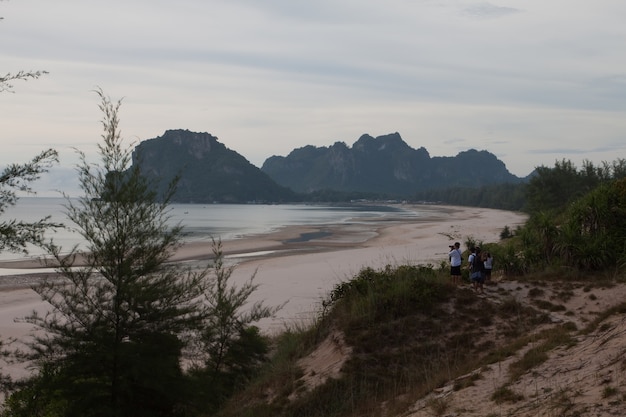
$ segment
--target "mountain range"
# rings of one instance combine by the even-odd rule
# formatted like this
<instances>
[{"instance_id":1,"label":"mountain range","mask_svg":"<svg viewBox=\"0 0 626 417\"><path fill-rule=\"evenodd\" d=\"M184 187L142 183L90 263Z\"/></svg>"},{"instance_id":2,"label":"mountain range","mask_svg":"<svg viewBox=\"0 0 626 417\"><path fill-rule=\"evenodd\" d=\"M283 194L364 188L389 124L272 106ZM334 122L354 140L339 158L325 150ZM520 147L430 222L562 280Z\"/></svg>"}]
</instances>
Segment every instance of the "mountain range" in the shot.
<instances>
[{"instance_id":1,"label":"mountain range","mask_svg":"<svg viewBox=\"0 0 626 417\"><path fill-rule=\"evenodd\" d=\"M375 137L364 134L350 147L341 141L327 147L306 146L294 150L286 156L272 156L266 160L260 169L251 164L245 157L228 148L209 133L198 133L187 130L168 130L162 136L140 142L133 152L133 164L139 164L143 174L162 191L175 176L180 176L174 202L212 203L279 202L306 201L311 192L328 191L351 193L366 193L400 197L406 197L421 191L455 187L477 187L494 184L522 182L526 180L510 173L503 162L488 151L467 150L452 157L431 157L425 148L413 149L396 133Z\"/></svg>"},{"instance_id":2,"label":"mountain range","mask_svg":"<svg viewBox=\"0 0 626 417\"><path fill-rule=\"evenodd\" d=\"M520 182L521 180L507 170L504 163L487 151L477 151L473 149L460 153L454 157L431 157L424 147L417 149L411 148L401 137L398 132L374 138L369 135L362 135L350 148L344 142L337 142L329 147L307 146L293 150L287 157L273 156L265 161L261 169L279 184L300 193L307 193L327 189L338 191L355 192L384 193L393 195L406 196L416 192L441 188L460 187L478 187L491 184Z\"/></svg>"}]
</instances>

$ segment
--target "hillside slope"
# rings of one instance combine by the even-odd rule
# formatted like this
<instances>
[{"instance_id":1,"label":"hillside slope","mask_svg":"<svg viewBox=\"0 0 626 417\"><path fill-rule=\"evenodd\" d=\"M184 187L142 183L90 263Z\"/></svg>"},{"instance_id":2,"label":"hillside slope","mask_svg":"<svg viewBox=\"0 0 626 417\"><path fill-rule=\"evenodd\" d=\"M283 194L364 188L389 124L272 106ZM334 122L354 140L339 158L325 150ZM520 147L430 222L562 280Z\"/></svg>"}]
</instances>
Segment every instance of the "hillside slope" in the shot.
<instances>
[{"instance_id":1,"label":"hillside slope","mask_svg":"<svg viewBox=\"0 0 626 417\"><path fill-rule=\"evenodd\" d=\"M570 284L557 282L539 283L521 283L513 281L502 283L488 291L486 296L492 303L502 303L504 295L511 295L524 304L534 307L543 306L550 316L551 324L538 327L538 331L568 322L575 324L578 329L582 330L589 326L589 331L572 332L572 341L546 352L545 361L537 355L536 366L529 366L519 377L512 379L511 374L516 372L516 362L527 361L532 365L532 349L540 345L540 340L526 345L512 355L488 366L473 371L470 375L452 380L415 403L409 412L402 414L408 417L417 417L438 415L459 416L622 416L626 407L626 310L623 303L626 299L626 284L592 287L581 284ZM454 390L463 379L471 379L473 383L462 389ZM603 314L616 306L614 314Z\"/></svg>"},{"instance_id":2,"label":"hillside slope","mask_svg":"<svg viewBox=\"0 0 626 417\"><path fill-rule=\"evenodd\" d=\"M240 415L246 410L257 416L271 415L282 416L394 416L415 417L438 416L622 416L626 400L626 283L569 282L551 281L501 281L488 286L483 294L477 294L467 284L457 288L446 287L445 294L435 289L428 297L440 298L440 303L410 312L402 311L406 305L401 301L392 307L388 305L362 322L348 319L348 327L331 323L329 333L295 363L295 381L265 379L254 395L249 391L237 398L237 412L228 406L222 415ZM267 403L261 410L258 401ZM346 395L353 397L345 403Z\"/></svg>"}]
</instances>

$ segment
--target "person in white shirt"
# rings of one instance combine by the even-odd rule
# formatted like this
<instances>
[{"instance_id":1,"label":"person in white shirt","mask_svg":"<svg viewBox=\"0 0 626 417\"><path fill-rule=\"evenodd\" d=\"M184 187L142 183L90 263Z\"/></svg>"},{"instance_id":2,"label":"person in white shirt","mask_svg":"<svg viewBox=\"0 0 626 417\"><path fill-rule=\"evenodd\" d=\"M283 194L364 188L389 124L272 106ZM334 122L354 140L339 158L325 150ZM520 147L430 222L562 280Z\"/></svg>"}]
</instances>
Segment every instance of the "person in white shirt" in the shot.
<instances>
[{"instance_id":1,"label":"person in white shirt","mask_svg":"<svg viewBox=\"0 0 626 417\"><path fill-rule=\"evenodd\" d=\"M484 268L485 282L491 282L491 274L493 267L493 258L489 251L485 254Z\"/></svg>"},{"instance_id":2,"label":"person in white shirt","mask_svg":"<svg viewBox=\"0 0 626 417\"><path fill-rule=\"evenodd\" d=\"M452 284L456 285L460 284L461 278L461 269L462 257L460 249L460 243L455 241L454 245L449 245L450 251L448 255L451 267L451 274Z\"/></svg>"}]
</instances>

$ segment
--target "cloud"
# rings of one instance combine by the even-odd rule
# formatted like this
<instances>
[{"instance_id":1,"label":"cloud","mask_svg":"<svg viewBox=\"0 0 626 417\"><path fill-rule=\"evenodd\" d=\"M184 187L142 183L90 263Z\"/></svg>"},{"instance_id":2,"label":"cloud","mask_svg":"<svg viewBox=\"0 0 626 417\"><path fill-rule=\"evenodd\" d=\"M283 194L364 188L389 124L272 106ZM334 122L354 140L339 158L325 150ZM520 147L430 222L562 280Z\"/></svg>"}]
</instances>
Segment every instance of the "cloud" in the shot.
<instances>
[{"instance_id":1,"label":"cloud","mask_svg":"<svg viewBox=\"0 0 626 417\"><path fill-rule=\"evenodd\" d=\"M626 145L616 143L616 144L604 146L590 147L558 147L538 149L529 149L527 153L540 155L547 154L579 155L591 155L601 153L614 154L614 158L610 159L610 161L618 159L626 159L626 154L620 157L618 153L626 151Z\"/></svg>"},{"instance_id":2,"label":"cloud","mask_svg":"<svg viewBox=\"0 0 626 417\"><path fill-rule=\"evenodd\" d=\"M502 6L498 6L490 3L484 2L486 3L479 3L473 4L463 8L463 13L464 15L480 19L494 19L503 17L522 12L518 9L509 7Z\"/></svg>"},{"instance_id":3,"label":"cloud","mask_svg":"<svg viewBox=\"0 0 626 417\"><path fill-rule=\"evenodd\" d=\"M1 72L44 68L51 73L42 79L16 85L16 94L0 94L2 141L9 144L0 155L0 164L29 159L41 149L52 146L63 149L77 147L90 155L95 151L100 132L97 98L90 92L98 85L114 99L124 97L121 115L123 134L135 140L144 140L178 128L211 133L259 167L270 155L284 155L304 145L328 146L337 140L352 144L364 131L376 136L398 131L413 148L424 146L432 155L451 156L468 148L485 149L503 157L508 169L525 176L534 166L559 155L576 157L593 142L597 149L587 156L600 160L624 151L619 144L626 130L625 49L626 30L620 17L626 13L626 2L611 0L602 3L534 0L477 2L472 0L359 0L304 2L285 0L181 0L177 2L150 0L95 2L30 0L26 2L0 2L3 47L0 51ZM72 158L63 156L62 165Z\"/></svg>"}]
</instances>

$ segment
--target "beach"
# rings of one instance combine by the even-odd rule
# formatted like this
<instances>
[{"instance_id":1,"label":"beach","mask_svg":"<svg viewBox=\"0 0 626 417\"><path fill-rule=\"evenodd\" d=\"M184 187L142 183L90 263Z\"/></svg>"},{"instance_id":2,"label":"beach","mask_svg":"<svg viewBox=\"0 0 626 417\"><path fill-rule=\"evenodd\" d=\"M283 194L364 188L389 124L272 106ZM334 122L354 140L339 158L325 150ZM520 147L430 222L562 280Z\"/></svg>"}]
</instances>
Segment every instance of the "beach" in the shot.
<instances>
[{"instance_id":1,"label":"beach","mask_svg":"<svg viewBox=\"0 0 626 417\"><path fill-rule=\"evenodd\" d=\"M250 236L221 243L226 260L235 266L231 278L231 284L240 285L253 277L258 287L249 301L261 300L268 306L283 306L276 316L258 324L262 331L270 334L282 331L286 326L310 324L319 311L321 302L337 283L348 280L364 267L378 269L390 265L410 264L415 265L438 265L443 261L447 262L448 246L457 240L462 244L469 238L486 243L497 242L505 225L513 230L527 219L523 213L489 209L451 206L419 206L419 210L431 210L434 215L421 218L392 217L364 219L337 224L325 225L290 226L271 233ZM0 276L0 338L22 337L30 331L29 325L15 320L36 310L45 311L47 307L30 287L48 270L37 273L40 263L31 260L8 262L0 262L0 268L25 269L27 274ZM171 258L171 262L183 262L199 266L206 265L212 257L212 241L191 242L181 246Z\"/></svg>"}]
</instances>

